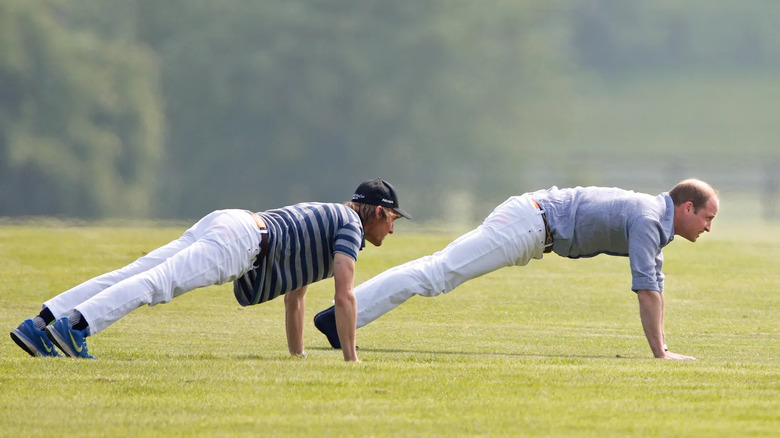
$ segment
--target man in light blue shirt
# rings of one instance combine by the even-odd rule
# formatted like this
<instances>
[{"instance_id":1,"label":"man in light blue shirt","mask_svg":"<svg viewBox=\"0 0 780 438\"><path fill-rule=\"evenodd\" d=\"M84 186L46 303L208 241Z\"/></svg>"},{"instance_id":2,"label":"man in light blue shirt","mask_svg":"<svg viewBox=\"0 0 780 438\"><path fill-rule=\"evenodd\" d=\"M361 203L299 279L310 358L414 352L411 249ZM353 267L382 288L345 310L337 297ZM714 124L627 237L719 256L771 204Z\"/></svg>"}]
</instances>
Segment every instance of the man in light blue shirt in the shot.
<instances>
[{"instance_id":1,"label":"man in light blue shirt","mask_svg":"<svg viewBox=\"0 0 780 438\"><path fill-rule=\"evenodd\" d=\"M654 196L616 188L582 187L559 189L555 187L510 198L494 210L478 228L458 238L441 251L390 269L357 287L354 292L358 303L357 327L362 327L415 295L430 297L449 292L465 281L507 266L525 265L532 259L541 259L544 253L554 252L560 256L572 258L591 257L601 254L629 257L632 276L631 288L638 296L643 329L655 358L693 361L693 357L669 352L666 347L663 328L664 302L663 249L676 234L694 243L703 232L708 232L719 207L719 196L711 186L699 179L688 179L677 184L669 192ZM333 348L340 348L332 306L315 316L315 326L326 335Z\"/></svg>"}]
</instances>

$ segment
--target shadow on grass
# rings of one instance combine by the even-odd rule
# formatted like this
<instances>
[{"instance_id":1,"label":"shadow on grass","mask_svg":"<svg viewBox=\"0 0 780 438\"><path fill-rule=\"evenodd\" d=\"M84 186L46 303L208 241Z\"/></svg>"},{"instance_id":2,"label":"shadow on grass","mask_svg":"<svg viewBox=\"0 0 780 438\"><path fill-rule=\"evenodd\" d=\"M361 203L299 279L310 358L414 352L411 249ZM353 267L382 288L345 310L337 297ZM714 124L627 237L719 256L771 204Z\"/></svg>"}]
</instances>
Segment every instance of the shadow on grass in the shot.
<instances>
[{"instance_id":1,"label":"shadow on grass","mask_svg":"<svg viewBox=\"0 0 780 438\"><path fill-rule=\"evenodd\" d=\"M363 352L393 354L409 354L432 355L466 356L483 357L504 357L527 358L573 359L649 359L644 356L608 355L576 355L572 354L560 355L532 353L489 352L472 351L430 350L399 349L385 348L358 348L358 352ZM331 351L336 349L325 347L315 347L306 349L312 351Z\"/></svg>"}]
</instances>

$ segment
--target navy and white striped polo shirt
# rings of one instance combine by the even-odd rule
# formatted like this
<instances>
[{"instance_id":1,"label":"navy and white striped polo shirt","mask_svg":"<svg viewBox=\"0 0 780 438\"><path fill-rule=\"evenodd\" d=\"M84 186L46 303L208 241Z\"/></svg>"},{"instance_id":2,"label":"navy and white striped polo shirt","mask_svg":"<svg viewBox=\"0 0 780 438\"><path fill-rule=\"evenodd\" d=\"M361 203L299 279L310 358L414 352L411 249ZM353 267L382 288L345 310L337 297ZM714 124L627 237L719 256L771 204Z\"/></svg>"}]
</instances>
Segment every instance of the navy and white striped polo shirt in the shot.
<instances>
[{"instance_id":1,"label":"navy and white striped polo shirt","mask_svg":"<svg viewBox=\"0 0 780 438\"><path fill-rule=\"evenodd\" d=\"M290 206L258 213L264 220L268 229L268 250L266 256L258 266L245 274L234 282L234 292L237 299L242 306L257 304L273 299L285 293L326 278L333 277L333 261L335 253L342 253L357 261L358 252L365 246L364 230L358 214L345 204L327 203L301 203Z\"/></svg>"}]
</instances>

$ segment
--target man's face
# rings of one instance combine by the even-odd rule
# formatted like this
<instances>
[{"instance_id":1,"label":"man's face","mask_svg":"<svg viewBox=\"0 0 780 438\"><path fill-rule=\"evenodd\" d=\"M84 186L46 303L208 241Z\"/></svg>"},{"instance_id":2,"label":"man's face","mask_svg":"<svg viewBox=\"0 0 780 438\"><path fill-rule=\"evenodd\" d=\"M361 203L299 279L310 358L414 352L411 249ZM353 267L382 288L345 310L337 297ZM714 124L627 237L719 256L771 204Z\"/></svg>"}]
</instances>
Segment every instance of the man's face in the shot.
<instances>
[{"instance_id":1,"label":"man's face","mask_svg":"<svg viewBox=\"0 0 780 438\"><path fill-rule=\"evenodd\" d=\"M700 207L698 211L694 211L693 203L689 201L675 207L674 228L676 234L694 243L702 233L710 231L713 220L718 212L719 202L715 197L711 197L704 206Z\"/></svg>"},{"instance_id":2,"label":"man's face","mask_svg":"<svg viewBox=\"0 0 780 438\"><path fill-rule=\"evenodd\" d=\"M392 234L394 229L394 222L399 216L389 209L385 210L386 214L383 218L382 207L375 207L374 214L376 215L375 220L368 225L364 227L365 235L366 240L376 246L381 246L384 239L388 234Z\"/></svg>"}]
</instances>

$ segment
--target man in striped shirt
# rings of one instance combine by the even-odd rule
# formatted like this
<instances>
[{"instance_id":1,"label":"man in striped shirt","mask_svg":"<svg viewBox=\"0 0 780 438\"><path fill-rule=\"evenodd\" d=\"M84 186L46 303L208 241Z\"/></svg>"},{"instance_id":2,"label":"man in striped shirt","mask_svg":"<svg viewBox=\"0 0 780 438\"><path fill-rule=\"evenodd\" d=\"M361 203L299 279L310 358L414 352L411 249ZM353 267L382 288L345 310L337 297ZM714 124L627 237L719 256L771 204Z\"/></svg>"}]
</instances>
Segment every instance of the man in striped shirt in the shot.
<instances>
[{"instance_id":1,"label":"man in striped shirt","mask_svg":"<svg viewBox=\"0 0 780 438\"><path fill-rule=\"evenodd\" d=\"M378 247L387 235L392 233L397 217L411 217L399 208L397 195L393 186L379 178L361 183L348 203L303 203L259 213L242 210L219 210L205 216L176 240L151 252L125 267L91 279L45 302L39 315L26 320L10 333L12 339L31 356L60 356L55 346L69 357L94 358L87 351L86 338L99 332L140 306L164 303L193 289L233 281L236 299L244 306L261 303L285 294L286 328L289 352L294 355L305 357L303 342L304 297L308 284L331 277L335 280L335 316L345 361L357 361L355 334L357 306L353 291L355 261L366 240Z\"/></svg>"}]
</instances>

